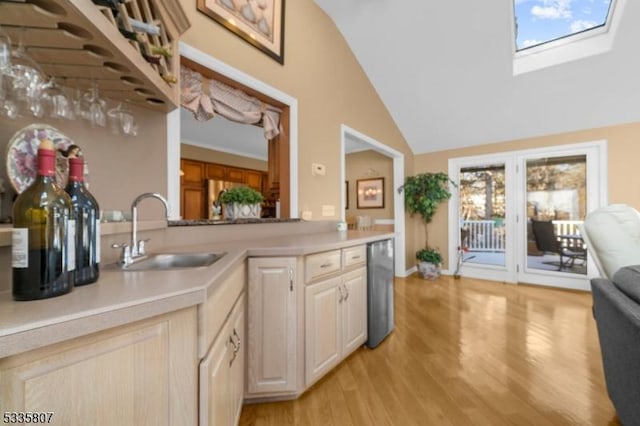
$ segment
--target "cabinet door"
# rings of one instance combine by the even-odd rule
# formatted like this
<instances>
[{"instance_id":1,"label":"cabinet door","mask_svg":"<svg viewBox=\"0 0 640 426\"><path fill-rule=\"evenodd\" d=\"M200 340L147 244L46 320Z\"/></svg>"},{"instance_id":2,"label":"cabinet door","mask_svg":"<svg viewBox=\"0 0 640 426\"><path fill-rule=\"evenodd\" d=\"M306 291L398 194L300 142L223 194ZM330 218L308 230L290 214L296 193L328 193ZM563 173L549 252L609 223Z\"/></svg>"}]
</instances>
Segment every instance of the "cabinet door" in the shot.
<instances>
[{"instance_id":1,"label":"cabinet door","mask_svg":"<svg viewBox=\"0 0 640 426\"><path fill-rule=\"evenodd\" d=\"M342 283L344 291L344 299L342 304L343 316L342 314L343 357L351 353L365 342L367 338L367 312L366 308L367 296L366 268L361 268L346 274L342 278Z\"/></svg>"},{"instance_id":2,"label":"cabinet door","mask_svg":"<svg viewBox=\"0 0 640 426\"><path fill-rule=\"evenodd\" d=\"M221 165L215 164L207 163L206 168L206 175L208 179L220 180L224 180L225 176L225 167Z\"/></svg>"},{"instance_id":3,"label":"cabinet door","mask_svg":"<svg viewBox=\"0 0 640 426\"><path fill-rule=\"evenodd\" d=\"M245 182L248 186L262 193L262 177L263 173L259 171L245 170L244 172Z\"/></svg>"},{"instance_id":4,"label":"cabinet door","mask_svg":"<svg viewBox=\"0 0 640 426\"><path fill-rule=\"evenodd\" d=\"M230 367L230 382L229 386L231 395L230 425L238 425L244 397L244 379L245 357L245 297L241 296L236 305L230 317L230 338L234 340L235 347L233 348L234 352L231 354Z\"/></svg>"},{"instance_id":5,"label":"cabinet door","mask_svg":"<svg viewBox=\"0 0 640 426\"><path fill-rule=\"evenodd\" d=\"M341 278L337 277L305 287L305 378L307 386L323 375L340 360L341 352L341 307L344 297L341 285Z\"/></svg>"},{"instance_id":6,"label":"cabinet door","mask_svg":"<svg viewBox=\"0 0 640 426\"><path fill-rule=\"evenodd\" d=\"M196 309L185 310L105 331L0 360L0 412L53 412L50 424L70 426L78 425L197 425Z\"/></svg>"},{"instance_id":7,"label":"cabinet door","mask_svg":"<svg viewBox=\"0 0 640 426\"><path fill-rule=\"evenodd\" d=\"M204 178L204 163L198 161L182 159L181 162L182 179L181 180L183 184L192 185L202 185Z\"/></svg>"},{"instance_id":8,"label":"cabinet door","mask_svg":"<svg viewBox=\"0 0 640 426\"><path fill-rule=\"evenodd\" d=\"M231 411L232 405L232 391L229 386L231 374L230 361L233 356L234 349L229 332L228 322L222 329L207 355L200 364L200 426L226 425L231 425L232 415Z\"/></svg>"},{"instance_id":9,"label":"cabinet door","mask_svg":"<svg viewBox=\"0 0 640 426\"><path fill-rule=\"evenodd\" d=\"M244 183L244 170L239 168L231 167L227 166L226 168L225 166L225 180L232 182L235 182Z\"/></svg>"},{"instance_id":10,"label":"cabinet door","mask_svg":"<svg viewBox=\"0 0 640 426\"><path fill-rule=\"evenodd\" d=\"M195 219L204 219L205 206L204 202L206 195L204 188L183 186L182 189L182 216L184 220Z\"/></svg>"},{"instance_id":11,"label":"cabinet door","mask_svg":"<svg viewBox=\"0 0 640 426\"><path fill-rule=\"evenodd\" d=\"M249 258L248 327L248 382L247 387L249 393L273 393L296 390L296 370L297 366L296 351L296 303L297 285L296 258Z\"/></svg>"}]
</instances>

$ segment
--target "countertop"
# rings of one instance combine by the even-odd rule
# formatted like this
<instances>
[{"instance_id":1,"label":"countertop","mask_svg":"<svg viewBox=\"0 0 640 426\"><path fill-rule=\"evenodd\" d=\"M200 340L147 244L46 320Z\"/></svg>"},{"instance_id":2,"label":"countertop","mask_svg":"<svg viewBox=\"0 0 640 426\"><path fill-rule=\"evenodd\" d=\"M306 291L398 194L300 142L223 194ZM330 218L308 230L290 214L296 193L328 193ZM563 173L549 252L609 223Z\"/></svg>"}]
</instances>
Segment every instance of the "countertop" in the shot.
<instances>
[{"instance_id":1,"label":"countertop","mask_svg":"<svg viewBox=\"0 0 640 426\"><path fill-rule=\"evenodd\" d=\"M156 271L122 271L102 266L98 283L77 287L69 294L48 299L24 302L13 302L10 291L0 293L0 358L121 325L203 303L230 272L249 256L297 256L351 246L393 237L393 233L370 231L358 231L336 232L283 236L255 240L196 245L175 250L163 250L163 252L226 252L225 256L209 267Z\"/></svg>"}]
</instances>

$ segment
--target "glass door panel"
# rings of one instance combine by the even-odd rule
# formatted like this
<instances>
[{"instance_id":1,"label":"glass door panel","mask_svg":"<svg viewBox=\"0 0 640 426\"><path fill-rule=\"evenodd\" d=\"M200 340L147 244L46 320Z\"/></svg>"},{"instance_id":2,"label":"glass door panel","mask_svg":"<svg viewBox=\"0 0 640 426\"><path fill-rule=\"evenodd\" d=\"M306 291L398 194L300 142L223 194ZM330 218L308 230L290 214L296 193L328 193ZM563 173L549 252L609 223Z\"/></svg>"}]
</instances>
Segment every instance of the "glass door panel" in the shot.
<instances>
[{"instance_id":1,"label":"glass door panel","mask_svg":"<svg viewBox=\"0 0 640 426\"><path fill-rule=\"evenodd\" d=\"M459 175L459 201L460 244L463 263L502 266L506 266L505 253L506 248L505 205L505 164L485 165L461 168Z\"/></svg>"},{"instance_id":2,"label":"glass door panel","mask_svg":"<svg viewBox=\"0 0 640 426\"><path fill-rule=\"evenodd\" d=\"M587 210L587 155L566 156L526 159L526 266L528 270L553 271L565 274L576 274L587 275L586 257L586 250L578 227L584 220Z\"/></svg>"}]
</instances>

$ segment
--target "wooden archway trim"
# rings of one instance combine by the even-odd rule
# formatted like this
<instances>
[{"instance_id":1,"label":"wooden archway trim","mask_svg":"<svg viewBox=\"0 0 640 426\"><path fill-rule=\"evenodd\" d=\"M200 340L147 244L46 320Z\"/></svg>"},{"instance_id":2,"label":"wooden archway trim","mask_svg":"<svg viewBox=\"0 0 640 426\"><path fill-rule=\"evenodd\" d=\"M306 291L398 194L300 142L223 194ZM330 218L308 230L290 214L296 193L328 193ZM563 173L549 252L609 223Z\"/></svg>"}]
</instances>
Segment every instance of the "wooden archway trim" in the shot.
<instances>
[{"instance_id":1,"label":"wooden archway trim","mask_svg":"<svg viewBox=\"0 0 640 426\"><path fill-rule=\"evenodd\" d=\"M280 200L280 218L290 218L290 123L290 110L289 106L260 92L185 57L181 56L180 63L208 78L217 80L232 87L240 90L266 103L282 109L280 120L282 130L279 135L269 141L268 177L270 196Z\"/></svg>"}]
</instances>

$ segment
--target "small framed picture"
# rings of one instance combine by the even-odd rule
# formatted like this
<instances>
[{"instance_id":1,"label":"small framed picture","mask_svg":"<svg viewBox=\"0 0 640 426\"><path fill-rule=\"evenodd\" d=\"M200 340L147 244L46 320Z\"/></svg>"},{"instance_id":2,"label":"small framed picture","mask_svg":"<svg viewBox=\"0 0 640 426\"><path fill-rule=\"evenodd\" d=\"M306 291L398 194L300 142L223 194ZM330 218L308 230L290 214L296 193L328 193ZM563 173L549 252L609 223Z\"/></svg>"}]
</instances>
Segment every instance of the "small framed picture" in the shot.
<instances>
[{"instance_id":1,"label":"small framed picture","mask_svg":"<svg viewBox=\"0 0 640 426\"><path fill-rule=\"evenodd\" d=\"M357 180L357 209L378 208L384 208L384 178L374 178L370 179L361 179Z\"/></svg>"}]
</instances>

